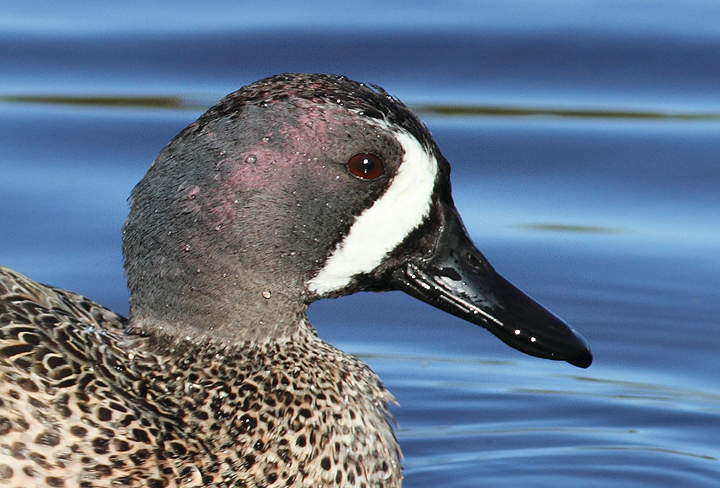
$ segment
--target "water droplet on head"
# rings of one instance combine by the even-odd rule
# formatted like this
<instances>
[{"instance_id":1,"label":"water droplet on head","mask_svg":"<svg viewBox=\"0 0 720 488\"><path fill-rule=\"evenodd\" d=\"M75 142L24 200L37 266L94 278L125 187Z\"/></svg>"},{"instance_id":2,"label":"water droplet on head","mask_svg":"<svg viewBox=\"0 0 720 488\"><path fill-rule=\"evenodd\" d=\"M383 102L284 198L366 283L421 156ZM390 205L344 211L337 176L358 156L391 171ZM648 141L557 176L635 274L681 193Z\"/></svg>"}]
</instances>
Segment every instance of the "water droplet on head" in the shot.
<instances>
[{"instance_id":1,"label":"water droplet on head","mask_svg":"<svg viewBox=\"0 0 720 488\"><path fill-rule=\"evenodd\" d=\"M188 245L185 245L183 249L185 252L189 252L191 249L191 248L190 244L186 244Z\"/></svg>"},{"instance_id":2,"label":"water droplet on head","mask_svg":"<svg viewBox=\"0 0 720 488\"><path fill-rule=\"evenodd\" d=\"M249 164L253 164L257 162L257 157L254 155L250 155L246 158L246 162Z\"/></svg>"},{"instance_id":3,"label":"water droplet on head","mask_svg":"<svg viewBox=\"0 0 720 488\"><path fill-rule=\"evenodd\" d=\"M270 137L266 137L268 136L262 138L263 143L264 142L268 142L270 141Z\"/></svg>"},{"instance_id":4,"label":"water droplet on head","mask_svg":"<svg viewBox=\"0 0 720 488\"><path fill-rule=\"evenodd\" d=\"M270 291L264 291L263 290L262 295L265 299L269 299L271 298L271 294Z\"/></svg>"}]
</instances>

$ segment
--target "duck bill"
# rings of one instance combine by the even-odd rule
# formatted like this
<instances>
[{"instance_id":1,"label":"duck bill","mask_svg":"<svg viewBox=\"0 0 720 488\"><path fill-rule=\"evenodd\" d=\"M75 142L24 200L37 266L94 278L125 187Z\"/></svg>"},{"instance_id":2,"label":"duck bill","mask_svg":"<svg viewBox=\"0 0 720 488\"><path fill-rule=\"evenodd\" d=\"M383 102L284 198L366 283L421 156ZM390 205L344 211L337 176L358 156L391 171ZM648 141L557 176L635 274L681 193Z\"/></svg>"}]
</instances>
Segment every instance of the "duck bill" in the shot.
<instances>
[{"instance_id":1,"label":"duck bill","mask_svg":"<svg viewBox=\"0 0 720 488\"><path fill-rule=\"evenodd\" d=\"M586 340L563 321L517 288L496 272L471 241L454 207L444 205L441 230L432 255L422 261L408 263L393 271L392 280L397 288L440 309L487 329L506 344L529 355L556 360L562 360L584 369L592 363L592 355Z\"/></svg>"}]
</instances>

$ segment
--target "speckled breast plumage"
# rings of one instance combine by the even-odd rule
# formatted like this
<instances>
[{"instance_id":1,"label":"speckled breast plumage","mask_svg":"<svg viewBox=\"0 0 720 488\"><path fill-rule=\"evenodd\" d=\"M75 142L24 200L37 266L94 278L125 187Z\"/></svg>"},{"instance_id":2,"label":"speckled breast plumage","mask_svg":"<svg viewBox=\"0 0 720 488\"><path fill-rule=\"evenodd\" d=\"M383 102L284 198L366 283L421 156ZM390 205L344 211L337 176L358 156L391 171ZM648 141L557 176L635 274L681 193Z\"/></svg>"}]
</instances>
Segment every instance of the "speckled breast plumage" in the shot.
<instances>
[{"instance_id":1,"label":"speckled breast plumage","mask_svg":"<svg viewBox=\"0 0 720 488\"><path fill-rule=\"evenodd\" d=\"M21 487L40 486L114 486L321 487L400 487L399 449L391 430L386 404L394 400L367 365L320 340L305 322L293 336L228 348L178 341L165 342L131 333L124 318L79 295L39 284L0 266L0 485Z\"/></svg>"}]
</instances>

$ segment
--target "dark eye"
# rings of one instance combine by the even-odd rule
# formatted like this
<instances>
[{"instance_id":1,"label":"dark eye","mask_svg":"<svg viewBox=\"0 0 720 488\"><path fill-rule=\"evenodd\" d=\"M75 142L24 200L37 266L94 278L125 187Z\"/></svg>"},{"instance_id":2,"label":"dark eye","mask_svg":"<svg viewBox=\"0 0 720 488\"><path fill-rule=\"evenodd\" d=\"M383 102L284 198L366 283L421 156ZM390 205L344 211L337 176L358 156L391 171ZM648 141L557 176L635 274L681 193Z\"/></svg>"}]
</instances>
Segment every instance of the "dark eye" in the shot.
<instances>
[{"instance_id":1,"label":"dark eye","mask_svg":"<svg viewBox=\"0 0 720 488\"><path fill-rule=\"evenodd\" d=\"M375 179L381 176L384 170L382 160L376 155L368 153L362 153L352 156L348 163L348 168L351 174L358 178L368 180Z\"/></svg>"}]
</instances>

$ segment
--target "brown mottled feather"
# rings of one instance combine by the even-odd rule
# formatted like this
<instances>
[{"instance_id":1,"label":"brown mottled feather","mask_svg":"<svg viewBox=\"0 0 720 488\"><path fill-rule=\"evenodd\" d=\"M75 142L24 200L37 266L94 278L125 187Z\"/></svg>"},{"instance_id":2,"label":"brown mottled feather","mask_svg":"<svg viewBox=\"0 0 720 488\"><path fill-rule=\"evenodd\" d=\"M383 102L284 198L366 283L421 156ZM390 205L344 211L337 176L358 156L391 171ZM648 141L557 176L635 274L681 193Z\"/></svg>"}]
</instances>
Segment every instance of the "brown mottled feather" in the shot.
<instances>
[{"instance_id":1,"label":"brown mottled feather","mask_svg":"<svg viewBox=\"0 0 720 488\"><path fill-rule=\"evenodd\" d=\"M367 365L320 340L304 320L294 336L228 347L188 342L174 345L132 333L126 319L79 295L39 284L0 266L0 485L22 487L195 487L367 487L388 488L400 486L399 452L385 406L394 400Z\"/></svg>"}]
</instances>

